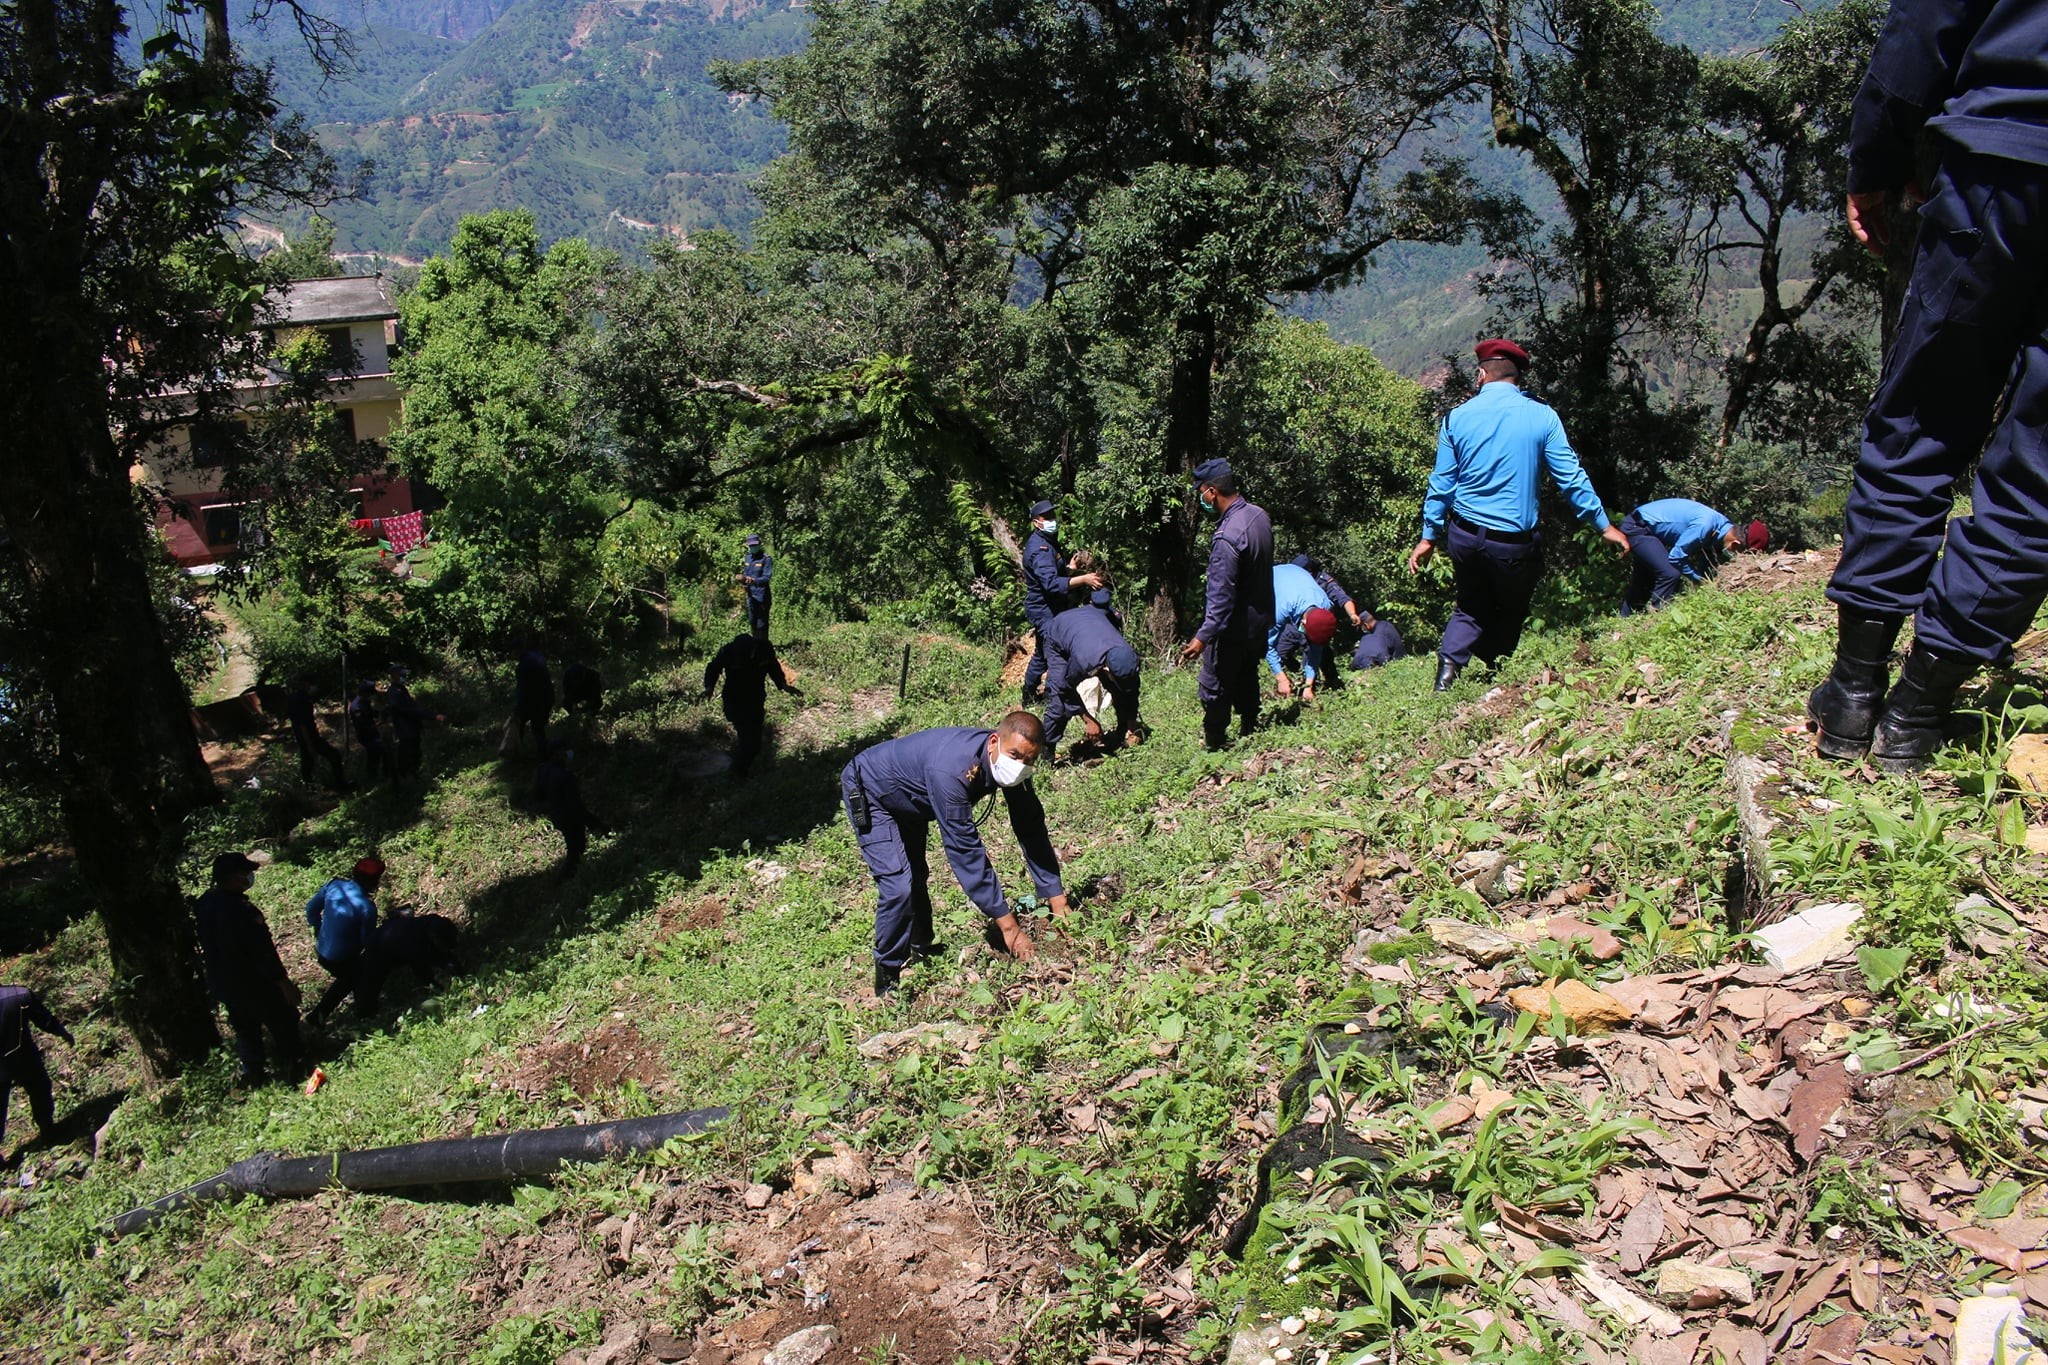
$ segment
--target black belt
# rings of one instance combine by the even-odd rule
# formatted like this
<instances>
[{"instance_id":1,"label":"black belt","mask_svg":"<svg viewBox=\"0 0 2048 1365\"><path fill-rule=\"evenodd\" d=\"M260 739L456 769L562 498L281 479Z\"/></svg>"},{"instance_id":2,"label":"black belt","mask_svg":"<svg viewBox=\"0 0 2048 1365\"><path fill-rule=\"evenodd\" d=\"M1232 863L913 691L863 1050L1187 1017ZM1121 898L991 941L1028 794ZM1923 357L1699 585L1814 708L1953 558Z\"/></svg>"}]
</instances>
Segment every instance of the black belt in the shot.
<instances>
[{"instance_id":1,"label":"black belt","mask_svg":"<svg viewBox=\"0 0 2048 1365\"><path fill-rule=\"evenodd\" d=\"M1469 532L1489 540L1513 544L1532 544L1536 538L1536 532L1532 530L1514 531L1504 531L1477 525L1453 512L1450 519L1456 524Z\"/></svg>"}]
</instances>

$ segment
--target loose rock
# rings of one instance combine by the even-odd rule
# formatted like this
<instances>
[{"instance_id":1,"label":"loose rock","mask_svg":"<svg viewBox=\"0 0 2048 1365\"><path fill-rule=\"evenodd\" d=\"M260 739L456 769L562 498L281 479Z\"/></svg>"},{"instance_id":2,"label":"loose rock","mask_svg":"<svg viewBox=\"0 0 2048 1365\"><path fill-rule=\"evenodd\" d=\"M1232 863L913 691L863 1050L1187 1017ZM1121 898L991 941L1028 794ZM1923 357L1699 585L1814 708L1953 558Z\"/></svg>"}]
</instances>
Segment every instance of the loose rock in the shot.
<instances>
[{"instance_id":1,"label":"loose rock","mask_svg":"<svg viewBox=\"0 0 2048 1365\"><path fill-rule=\"evenodd\" d=\"M2020 1325L2027 1320L2023 1303L2017 1298L1981 1296L1962 1300L1956 1314L1951 1357L1952 1365L2048 1365L2048 1354L2027 1339Z\"/></svg>"},{"instance_id":2,"label":"loose rock","mask_svg":"<svg viewBox=\"0 0 2048 1365\"><path fill-rule=\"evenodd\" d=\"M1806 970L1854 952L1856 936L1853 930L1864 914L1863 907L1853 902L1816 905L1756 932L1755 938L1768 964L1790 973Z\"/></svg>"},{"instance_id":3,"label":"loose rock","mask_svg":"<svg viewBox=\"0 0 2048 1365\"><path fill-rule=\"evenodd\" d=\"M1515 954L1519 945L1506 934L1491 928L1449 918L1433 918L1424 923L1424 929L1436 944L1483 965L1495 963Z\"/></svg>"},{"instance_id":4,"label":"loose rock","mask_svg":"<svg viewBox=\"0 0 2048 1365\"><path fill-rule=\"evenodd\" d=\"M1748 1275L1733 1268L1708 1266L1684 1260L1665 1261L1660 1268L1656 1289L1659 1295L1693 1309L1708 1308L1729 1300L1744 1305L1754 1302L1754 1287Z\"/></svg>"},{"instance_id":5,"label":"loose rock","mask_svg":"<svg viewBox=\"0 0 2048 1365\"><path fill-rule=\"evenodd\" d=\"M839 1342L839 1329L831 1324L818 1324L783 1337L764 1357L762 1365L815 1365L829 1354Z\"/></svg>"},{"instance_id":6,"label":"loose rock","mask_svg":"<svg viewBox=\"0 0 2048 1365\"><path fill-rule=\"evenodd\" d=\"M1633 1019L1634 1013L1625 1002L1575 979L1560 981L1553 979L1539 986L1517 988L1509 993L1508 1000L1515 1008L1547 1018L1561 1011L1575 1030L1584 1033L1604 1032L1625 1025Z\"/></svg>"}]
</instances>

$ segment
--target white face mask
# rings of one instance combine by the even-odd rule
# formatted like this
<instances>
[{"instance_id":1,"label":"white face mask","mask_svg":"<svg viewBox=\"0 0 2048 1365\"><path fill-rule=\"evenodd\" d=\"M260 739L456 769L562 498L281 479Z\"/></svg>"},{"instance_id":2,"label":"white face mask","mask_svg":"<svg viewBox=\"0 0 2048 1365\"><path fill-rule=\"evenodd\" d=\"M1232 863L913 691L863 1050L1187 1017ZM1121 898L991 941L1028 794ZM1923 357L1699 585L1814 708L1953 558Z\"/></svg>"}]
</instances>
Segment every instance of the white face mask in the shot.
<instances>
[{"instance_id":1,"label":"white face mask","mask_svg":"<svg viewBox=\"0 0 2048 1365\"><path fill-rule=\"evenodd\" d=\"M1042 520L1038 523L1041 531L1048 535L1057 534L1058 524L1056 519L1048 518Z\"/></svg>"},{"instance_id":2,"label":"white face mask","mask_svg":"<svg viewBox=\"0 0 2048 1365\"><path fill-rule=\"evenodd\" d=\"M990 767L991 776L998 786L1006 788L1017 787L1029 777L1032 764L1003 752L998 747L991 758Z\"/></svg>"}]
</instances>

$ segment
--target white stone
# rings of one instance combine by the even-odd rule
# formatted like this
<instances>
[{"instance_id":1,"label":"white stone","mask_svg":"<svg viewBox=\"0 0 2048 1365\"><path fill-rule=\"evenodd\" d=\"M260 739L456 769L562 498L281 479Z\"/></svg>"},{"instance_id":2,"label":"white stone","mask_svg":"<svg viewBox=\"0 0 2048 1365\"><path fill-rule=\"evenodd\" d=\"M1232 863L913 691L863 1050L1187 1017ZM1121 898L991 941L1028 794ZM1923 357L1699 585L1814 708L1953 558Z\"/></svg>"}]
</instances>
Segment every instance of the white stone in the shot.
<instances>
[{"instance_id":1,"label":"white stone","mask_svg":"<svg viewBox=\"0 0 2048 1365\"><path fill-rule=\"evenodd\" d=\"M1754 936L1766 963L1789 973L1803 971L1852 954L1857 936L1853 931L1865 912L1857 903L1829 903L1811 907L1756 932Z\"/></svg>"},{"instance_id":2,"label":"white stone","mask_svg":"<svg viewBox=\"0 0 2048 1365\"><path fill-rule=\"evenodd\" d=\"M1520 946L1506 934L1496 929L1450 918L1431 918L1423 926L1433 942L1483 965L1494 963L1514 955Z\"/></svg>"},{"instance_id":3,"label":"white stone","mask_svg":"<svg viewBox=\"0 0 2048 1365\"><path fill-rule=\"evenodd\" d=\"M1755 1290L1749 1276L1742 1271L1727 1267L1714 1267L1683 1260L1670 1260L1661 1265L1655 1291L1662 1297L1681 1302L1690 1308L1706 1308L1730 1300L1743 1305L1754 1302Z\"/></svg>"},{"instance_id":4,"label":"white stone","mask_svg":"<svg viewBox=\"0 0 2048 1365\"><path fill-rule=\"evenodd\" d=\"M817 1365L838 1345L839 1333L837 1327L831 1324L819 1324L793 1333L781 1339L764 1357L762 1365Z\"/></svg>"},{"instance_id":5,"label":"white stone","mask_svg":"<svg viewBox=\"0 0 2048 1365\"><path fill-rule=\"evenodd\" d=\"M2015 1298L1982 1296L1962 1300L1957 1309L1951 1357L1952 1365L2048 1365L2048 1353L2028 1341L2019 1325L2027 1319L2023 1303Z\"/></svg>"},{"instance_id":6,"label":"white stone","mask_svg":"<svg viewBox=\"0 0 2048 1365\"><path fill-rule=\"evenodd\" d=\"M1291 1335L1299 1334L1303 1330L1304 1324L1303 1318L1292 1316L1283 1319L1280 1325L1282 1332Z\"/></svg>"}]
</instances>

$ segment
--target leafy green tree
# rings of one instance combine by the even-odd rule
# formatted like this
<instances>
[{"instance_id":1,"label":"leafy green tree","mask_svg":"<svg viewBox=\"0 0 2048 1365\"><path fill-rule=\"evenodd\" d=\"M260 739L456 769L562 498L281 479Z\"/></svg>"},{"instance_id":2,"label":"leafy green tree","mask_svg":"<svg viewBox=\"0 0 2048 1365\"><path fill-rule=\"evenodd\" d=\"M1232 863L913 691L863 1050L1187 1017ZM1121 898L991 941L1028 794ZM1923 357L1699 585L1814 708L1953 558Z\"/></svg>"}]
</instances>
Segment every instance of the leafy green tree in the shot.
<instances>
[{"instance_id":1,"label":"leafy green tree","mask_svg":"<svg viewBox=\"0 0 2048 1365\"><path fill-rule=\"evenodd\" d=\"M1486 11L1493 51L1488 94L1493 137L1500 146L1522 153L1556 195L1563 213L1553 226L1526 209L1488 219L1485 234L1494 252L1517 267L1486 282L1536 357L1543 395L1559 408L1574 444L1603 495L1627 498L1653 481L1658 463L1684 459L1696 447L1699 413L1680 395L1659 404L1653 394L1680 354L1695 348L1698 316L1690 271L1699 263L1696 206L1701 200L1700 63L1693 51L1657 36L1657 10L1645 0L1489 0Z\"/></svg>"},{"instance_id":2,"label":"leafy green tree","mask_svg":"<svg viewBox=\"0 0 2048 1365\"><path fill-rule=\"evenodd\" d=\"M1756 313L1723 369L1725 392L1714 441L1716 458L1726 453L1754 410L1765 430L1748 434L1791 444L1810 460L1825 446L1841 453L1845 434L1853 431L1874 376L1859 334L1879 299L1884 268L1849 238L1840 210L1851 107L1885 13L1878 0L1843 0L1834 6L1794 19L1759 53L1707 60L1702 73L1703 113L1711 145L1703 161L1707 169L1708 252L1712 260L1753 260L1759 299ZM1795 255L1790 237L1804 215L1820 216L1820 245ZM1786 270L1804 263L1804 281L1795 287ZM1829 311L1847 324L1818 321Z\"/></svg>"},{"instance_id":3,"label":"leafy green tree","mask_svg":"<svg viewBox=\"0 0 2048 1365\"><path fill-rule=\"evenodd\" d=\"M1464 9L1446 4L1300 3L1041 0L830 0L817 6L811 44L798 55L721 71L730 89L771 97L800 157L864 206L870 221L926 247L939 289L957 289L979 277L952 267L995 241L1017 258L1011 285L1048 303L1085 278L1102 249L1103 282L1080 310L1124 336L1156 335L1158 348L1125 352L1151 368L1165 420L1143 485L1148 529L1144 554L1154 638L1171 638L1192 579L1193 524L1184 489L1186 471L1211 451L1213 376L1230 343L1272 292L1317 289L1356 278L1378 246L1395 238L1447 240L1463 233L1466 185L1459 165L1400 158L1469 85ZM1084 348L1093 327L1065 339L1070 352Z\"/></svg>"},{"instance_id":4,"label":"leafy green tree","mask_svg":"<svg viewBox=\"0 0 2048 1365\"><path fill-rule=\"evenodd\" d=\"M317 215L312 218L303 234L292 239L265 259L264 263L288 280L304 280L334 277L345 273L341 263L333 254L336 237L335 226L331 220Z\"/></svg>"},{"instance_id":5,"label":"leafy green tree","mask_svg":"<svg viewBox=\"0 0 2048 1365\"><path fill-rule=\"evenodd\" d=\"M153 1075L172 1074L217 1042L176 874L183 816L215 795L149 584L154 545L138 512L130 475L136 452L193 411L220 410L234 375L249 372L268 277L234 245L231 227L245 209L321 199L332 167L309 136L278 113L265 74L236 58L225 0L175 0L158 12L166 25L131 61L121 39L135 15L120 0L6 0L0 13L0 221L6 224L0 291L12 324L0 334L0 406L10 431L9 493L0 516L20 593L19 620L47 690L64 820L104 928L117 986L112 1003Z\"/></svg>"},{"instance_id":6,"label":"leafy green tree","mask_svg":"<svg viewBox=\"0 0 2048 1365\"><path fill-rule=\"evenodd\" d=\"M447 499L434 518L437 566L426 607L436 615L438 634L475 646L507 642L529 633L582 628L582 615L594 586L593 546L620 501L574 438L581 417L562 355L586 328L603 260L580 240L566 239L543 252L533 218L524 212L500 211L463 219L446 256L429 261L400 307L409 349L394 361L393 374L407 396L405 421L391 439L394 458L411 476L424 479Z\"/></svg>"}]
</instances>

